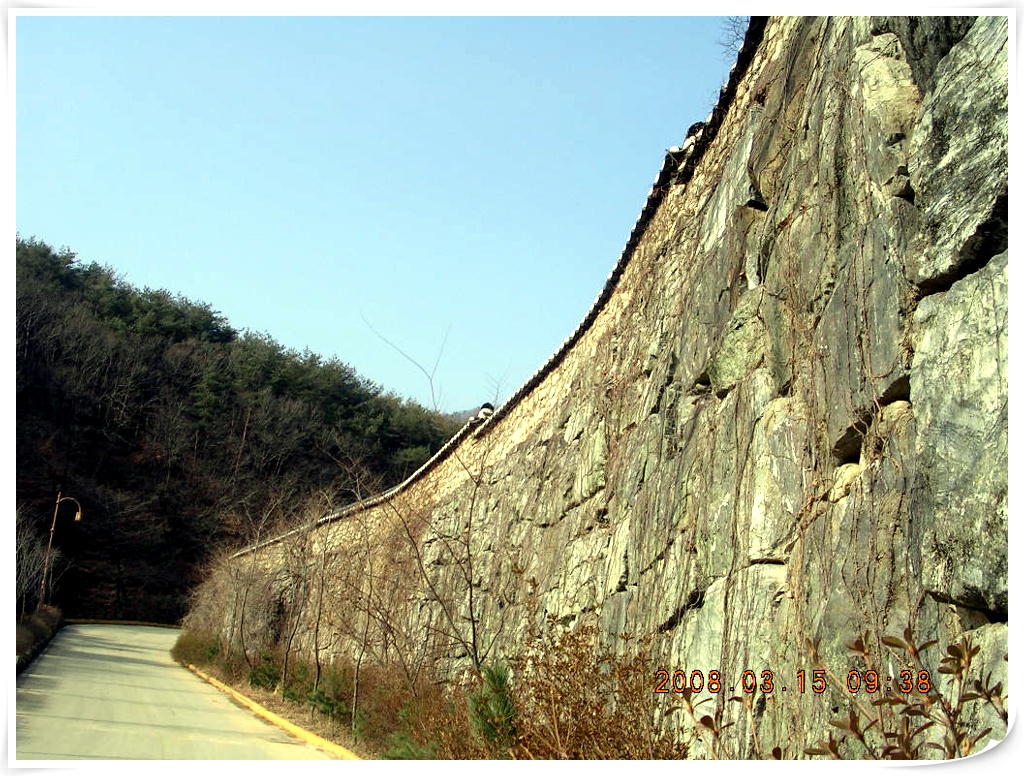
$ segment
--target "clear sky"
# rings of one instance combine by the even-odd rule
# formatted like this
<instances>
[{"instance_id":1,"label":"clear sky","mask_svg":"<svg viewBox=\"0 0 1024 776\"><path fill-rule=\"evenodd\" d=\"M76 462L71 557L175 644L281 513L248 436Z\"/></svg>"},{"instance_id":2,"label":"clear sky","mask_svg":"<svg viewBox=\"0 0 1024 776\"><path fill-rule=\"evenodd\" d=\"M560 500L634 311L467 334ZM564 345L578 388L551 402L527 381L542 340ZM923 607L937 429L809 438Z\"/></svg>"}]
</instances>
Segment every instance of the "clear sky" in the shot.
<instances>
[{"instance_id":1,"label":"clear sky","mask_svg":"<svg viewBox=\"0 0 1024 776\"><path fill-rule=\"evenodd\" d=\"M30 15L16 17L16 228L19 234L73 250L82 262L107 264L134 287L163 288L216 309L237 329L267 333L286 348L339 358L385 389L431 406L431 385L422 372L374 334L373 328L431 371L438 409L455 412L507 397L541 365L582 320L622 250L667 148L681 143L689 125L708 116L736 54L721 45L722 17L571 18L155 17Z\"/></svg>"}]
</instances>

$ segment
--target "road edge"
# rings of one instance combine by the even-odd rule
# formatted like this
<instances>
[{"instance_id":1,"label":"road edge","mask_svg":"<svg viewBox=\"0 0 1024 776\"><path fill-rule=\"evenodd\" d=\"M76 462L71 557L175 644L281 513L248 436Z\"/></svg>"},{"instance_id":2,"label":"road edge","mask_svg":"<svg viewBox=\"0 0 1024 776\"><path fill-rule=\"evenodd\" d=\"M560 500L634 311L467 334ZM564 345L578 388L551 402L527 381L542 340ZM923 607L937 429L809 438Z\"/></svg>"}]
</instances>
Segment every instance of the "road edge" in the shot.
<instances>
[{"instance_id":1,"label":"road edge","mask_svg":"<svg viewBox=\"0 0 1024 776\"><path fill-rule=\"evenodd\" d=\"M192 664L187 664L187 669L200 678L226 694L261 718L283 729L292 735L315 747L344 760L361 760L362 758L345 748L314 734L275 714L258 703L204 672Z\"/></svg>"}]
</instances>

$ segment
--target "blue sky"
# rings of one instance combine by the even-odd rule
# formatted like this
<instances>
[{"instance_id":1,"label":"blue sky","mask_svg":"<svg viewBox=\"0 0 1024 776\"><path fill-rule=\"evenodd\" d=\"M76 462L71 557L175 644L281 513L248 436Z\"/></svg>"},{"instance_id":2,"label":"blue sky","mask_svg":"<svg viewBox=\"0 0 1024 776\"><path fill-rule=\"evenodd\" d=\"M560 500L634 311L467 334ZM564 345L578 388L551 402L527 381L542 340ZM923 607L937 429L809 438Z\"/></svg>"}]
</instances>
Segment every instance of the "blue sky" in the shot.
<instances>
[{"instance_id":1,"label":"blue sky","mask_svg":"<svg viewBox=\"0 0 1024 776\"><path fill-rule=\"evenodd\" d=\"M156 17L24 15L16 18L16 228L19 234L75 251L81 261L107 264L135 287L163 288L215 308L237 329L264 332L288 348L339 358L388 391L449 412L505 399L543 363L586 314L623 247L668 147L681 143L689 125L708 116L734 58L720 46L721 17L574 18ZM374 329L430 370L438 361L432 387L422 372L374 334Z\"/></svg>"}]
</instances>

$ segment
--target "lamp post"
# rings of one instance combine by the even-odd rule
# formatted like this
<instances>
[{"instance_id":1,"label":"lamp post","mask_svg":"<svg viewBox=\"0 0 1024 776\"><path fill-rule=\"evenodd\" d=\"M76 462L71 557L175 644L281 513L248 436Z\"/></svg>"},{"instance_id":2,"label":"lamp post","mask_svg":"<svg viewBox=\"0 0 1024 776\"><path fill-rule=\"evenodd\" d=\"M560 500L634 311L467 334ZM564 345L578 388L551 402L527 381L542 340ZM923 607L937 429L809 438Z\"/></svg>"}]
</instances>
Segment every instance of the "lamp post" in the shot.
<instances>
[{"instance_id":1,"label":"lamp post","mask_svg":"<svg viewBox=\"0 0 1024 776\"><path fill-rule=\"evenodd\" d=\"M79 502L75 498L68 496L62 496L59 490L56 499L48 544L44 558L44 566L42 579L40 587L38 609L46 604L46 585L53 539L59 507L62 501L71 501L76 504L77 510L74 520L80 522L82 515L82 508Z\"/></svg>"}]
</instances>

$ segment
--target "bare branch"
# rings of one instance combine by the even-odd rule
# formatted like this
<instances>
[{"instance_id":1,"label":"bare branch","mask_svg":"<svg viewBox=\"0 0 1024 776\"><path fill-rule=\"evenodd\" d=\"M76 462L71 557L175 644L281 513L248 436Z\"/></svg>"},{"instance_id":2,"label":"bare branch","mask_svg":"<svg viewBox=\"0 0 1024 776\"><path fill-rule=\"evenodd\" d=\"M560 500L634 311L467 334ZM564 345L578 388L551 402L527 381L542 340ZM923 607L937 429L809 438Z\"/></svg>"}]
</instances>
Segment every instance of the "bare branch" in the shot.
<instances>
[{"instance_id":1,"label":"bare branch","mask_svg":"<svg viewBox=\"0 0 1024 776\"><path fill-rule=\"evenodd\" d=\"M426 377L430 391L432 408L436 412L440 412L437 395L435 393L434 379L444 351L450 331L450 325L446 331L432 369L428 371L422 364L381 333L370 323L362 310L360 314L363 321L376 336L411 363Z\"/></svg>"}]
</instances>

